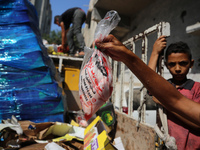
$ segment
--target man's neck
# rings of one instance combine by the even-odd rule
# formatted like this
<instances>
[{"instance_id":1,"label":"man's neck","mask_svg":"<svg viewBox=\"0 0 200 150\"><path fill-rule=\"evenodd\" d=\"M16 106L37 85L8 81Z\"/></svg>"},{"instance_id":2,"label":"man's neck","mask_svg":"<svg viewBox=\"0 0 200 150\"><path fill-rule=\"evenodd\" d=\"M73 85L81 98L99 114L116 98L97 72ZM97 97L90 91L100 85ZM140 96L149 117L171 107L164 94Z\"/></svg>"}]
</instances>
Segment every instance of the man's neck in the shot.
<instances>
[{"instance_id":1,"label":"man's neck","mask_svg":"<svg viewBox=\"0 0 200 150\"><path fill-rule=\"evenodd\" d=\"M177 88L182 85L187 81L187 78L183 79L185 80L176 80L172 79L172 83L175 84L176 88Z\"/></svg>"}]
</instances>

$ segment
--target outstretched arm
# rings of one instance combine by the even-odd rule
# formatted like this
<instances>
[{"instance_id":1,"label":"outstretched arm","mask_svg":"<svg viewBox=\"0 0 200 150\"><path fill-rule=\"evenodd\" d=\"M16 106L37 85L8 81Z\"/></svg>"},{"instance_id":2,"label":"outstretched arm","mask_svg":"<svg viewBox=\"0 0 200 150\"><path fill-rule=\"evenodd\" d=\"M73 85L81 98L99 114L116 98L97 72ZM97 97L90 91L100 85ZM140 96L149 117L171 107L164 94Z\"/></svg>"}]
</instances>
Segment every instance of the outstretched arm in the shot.
<instances>
[{"instance_id":1,"label":"outstretched arm","mask_svg":"<svg viewBox=\"0 0 200 150\"><path fill-rule=\"evenodd\" d=\"M185 97L181 94L168 82L145 64L142 60L129 50L119 41L112 35L110 35L105 38L103 42L97 40L95 43L99 50L100 49L104 49L106 54L115 60L120 61L121 61L134 73L147 89L158 99L159 99L163 106L170 111L172 111L183 117L197 125L200 125L200 104L193 101ZM164 93L162 92L165 91Z\"/></svg>"},{"instance_id":2,"label":"outstretched arm","mask_svg":"<svg viewBox=\"0 0 200 150\"><path fill-rule=\"evenodd\" d=\"M194 123L180 115L172 111L170 112L175 115L175 116L181 120L186 124L193 128L194 129L198 131L200 131L200 124L198 125ZM164 105L153 96L153 98L152 98L154 102L157 102L155 103L162 105L160 106L166 107Z\"/></svg>"}]
</instances>

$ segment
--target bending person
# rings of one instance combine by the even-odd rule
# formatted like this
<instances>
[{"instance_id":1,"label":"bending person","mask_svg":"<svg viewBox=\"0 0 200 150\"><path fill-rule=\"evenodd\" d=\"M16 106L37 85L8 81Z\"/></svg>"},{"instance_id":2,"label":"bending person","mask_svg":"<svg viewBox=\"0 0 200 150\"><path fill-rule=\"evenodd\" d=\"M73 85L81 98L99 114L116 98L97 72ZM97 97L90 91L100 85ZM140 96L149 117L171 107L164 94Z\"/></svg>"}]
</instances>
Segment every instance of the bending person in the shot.
<instances>
[{"instance_id":1,"label":"bending person","mask_svg":"<svg viewBox=\"0 0 200 150\"><path fill-rule=\"evenodd\" d=\"M98 49L103 49L105 54L109 56L114 60L123 62L137 77L150 92L151 94L155 96L164 107L169 111L175 112L177 114L190 121L199 127L200 123L200 104L196 102L192 101L184 96L179 92L176 89L176 88L150 68L137 56L131 51L128 49L118 40L112 35L108 35L110 36L105 37L103 41L103 42L97 40L95 43Z\"/></svg>"},{"instance_id":2,"label":"bending person","mask_svg":"<svg viewBox=\"0 0 200 150\"><path fill-rule=\"evenodd\" d=\"M80 56L83 56L84 54L84 47L85 45L84 38L81 31L82 26L86 19L86 15L84 11L80 8L79 7L75 7L67 10L61 15L60 16L58 15L54 17L54 23L61 27L62 35L62 44L61 49L65 49L66 41L67 41L69 48L69 53L71 56L75 56L76 53L75 48L75 42L74 37L75 37L78 43L78 51ZM70 27L71 23L73 25Z\"/></svg>"}]
</instances>

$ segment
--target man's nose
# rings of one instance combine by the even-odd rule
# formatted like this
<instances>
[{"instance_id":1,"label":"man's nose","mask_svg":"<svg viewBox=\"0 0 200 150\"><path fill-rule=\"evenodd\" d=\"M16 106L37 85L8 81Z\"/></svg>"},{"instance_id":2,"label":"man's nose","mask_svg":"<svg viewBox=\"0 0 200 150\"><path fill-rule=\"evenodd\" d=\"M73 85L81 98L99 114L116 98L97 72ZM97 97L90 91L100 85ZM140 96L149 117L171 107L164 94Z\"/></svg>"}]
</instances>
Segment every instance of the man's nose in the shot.
<instances>
[{"instance_id":1,"label":"man's nose","mask_svg":"<svg viewBox=\"0 0 200 150\"><path fill-rule=\"evenodd\" d=\"M181 71L181 66L177 64L175 67L175 69L176 73L180 73Z\"/></svg>"}]
</instances>

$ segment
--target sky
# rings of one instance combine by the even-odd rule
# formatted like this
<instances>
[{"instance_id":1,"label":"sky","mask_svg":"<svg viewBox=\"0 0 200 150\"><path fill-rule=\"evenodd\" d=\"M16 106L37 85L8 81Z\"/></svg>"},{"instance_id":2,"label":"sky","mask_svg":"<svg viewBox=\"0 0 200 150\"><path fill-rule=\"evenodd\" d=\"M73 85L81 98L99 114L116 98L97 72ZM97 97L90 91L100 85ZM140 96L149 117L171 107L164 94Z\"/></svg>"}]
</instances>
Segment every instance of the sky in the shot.
<instances>
[{"instance_id":1,"label":"sky","mask_svg":"<svg viewBox=\"0 0 200 150\"><path fill-rule=\"evenodd\" d=\"M65 11L70 8L74 7L78 7L82 8L87 14L88 7L89 9L89 4L90 0L50 0L52 12L52 16L51 31L54 30L59 31L61 30L60 27L55 24L54 23L54 16L59 15L60 15Z\"/></svg>"}]
</instances>

